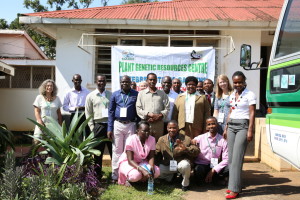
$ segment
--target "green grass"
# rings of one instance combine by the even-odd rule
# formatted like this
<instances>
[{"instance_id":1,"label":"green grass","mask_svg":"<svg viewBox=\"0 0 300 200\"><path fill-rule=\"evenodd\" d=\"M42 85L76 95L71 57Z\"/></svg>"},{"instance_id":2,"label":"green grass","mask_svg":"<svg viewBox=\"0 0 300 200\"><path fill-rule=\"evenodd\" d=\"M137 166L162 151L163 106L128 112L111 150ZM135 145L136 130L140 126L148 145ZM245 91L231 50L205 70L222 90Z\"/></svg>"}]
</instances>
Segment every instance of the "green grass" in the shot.
<instances>
[{"instance_id":1,"label":"green grass","mask_svg":"<svg viewBox=\"0 0 300 200\"><path fill-rule=\"evenodd\" d=\"M164 182L160 183L158 183L154 185L155 191L154 190L154 195L148 195L147 192L147 183L136 183L131 185L134 187L128 187L121 185L113 184L109 185L103 193L100 198L102 200L133 200L138 198L140 200L152 200L150 199L157 200L183 200L182 196L184 193L181 189L181 184L179 183L171 184L167 184ZM103 178L104 179L106 179L108 183L110 180L110 176L111 168L109 167L103 167L103 170L105 174Z\"/></svg>"}]
</instances>

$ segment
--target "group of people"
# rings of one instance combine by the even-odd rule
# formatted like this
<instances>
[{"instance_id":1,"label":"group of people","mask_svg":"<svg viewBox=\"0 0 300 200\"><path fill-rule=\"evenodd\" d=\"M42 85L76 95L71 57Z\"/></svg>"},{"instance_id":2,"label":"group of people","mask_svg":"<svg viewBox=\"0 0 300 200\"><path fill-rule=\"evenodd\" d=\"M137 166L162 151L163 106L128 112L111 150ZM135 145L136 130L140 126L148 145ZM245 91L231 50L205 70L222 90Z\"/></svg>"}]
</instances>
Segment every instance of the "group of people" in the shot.
<instances>
[{"instance_id":1,"label":"group of people","mask_svg":"<svg viewBox=\"0 0 300 200\"><path fill-rule=\"evenodd\" d=\"M92 117L88 124L89 130L100 136L109 138L111 142L103 142L97 148L102 152L96 161L100 167L97 172L101 178L102 172L102 155L107 144L112 160L112 181L129 186L131 182L144 181L150 177L162 179L171 183L178 174L182 174L182 190L186 191L189 187L191 173L194 173L195 180L199 183L217 183L229 179L226 199L235 199L241 191L241 175L243 163L243 159L248 142L252 141L255 112L256 98L254 94L246 88L246 77L242 72L238 71L232 75L233 89L226 75L217 76L216 92L212 80L207 79L202 82L193 76L185 77L186 91L181 91L181 80L167 76L162 79L162 91L156 88L157 76L153 73L148 73L146 82L139 85L140 91L136 91L136 84L131 82L131 78L125 74L120 81L121 89L112 93L106 89L106 78L103 74L96 77L97 88L91 92L81 86L81 77L78 73L73 76L74 87L65 95L63 105L56 96L57 88L52 80L46 80L40 87L40 93L34 103L35 115L38 123L48 126L44 116L51 116L61 124L62 119L60 109L61 105L64 110L71 113L71 118L75 111L85 112L85 118ZM39 137L42 133L36 126L34 134Z\"/></svg>"}]
</instances>

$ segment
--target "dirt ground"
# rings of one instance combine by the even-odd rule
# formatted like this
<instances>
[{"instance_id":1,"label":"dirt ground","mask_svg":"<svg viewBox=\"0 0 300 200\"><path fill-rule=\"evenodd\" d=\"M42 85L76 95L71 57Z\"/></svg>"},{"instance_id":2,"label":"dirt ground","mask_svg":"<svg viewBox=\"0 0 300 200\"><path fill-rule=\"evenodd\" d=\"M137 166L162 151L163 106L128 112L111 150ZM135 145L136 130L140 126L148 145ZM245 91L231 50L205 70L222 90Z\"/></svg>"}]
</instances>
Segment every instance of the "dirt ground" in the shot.
<instances>
[{"instance_id":1,"label":"dirt ground","mask_svg":"<svg viewBox=\"0 0 300 200\"><path fill-rule=\"evenodd\" d=\"M266 165L261 163L255 162L257 163L245 163L243 169L243 190L238 199L245 200L300 200L300 171L295 172L278 172L272 169ZM205 185L203 186L192 186L188 192L184 195L187 200L205 199L206 200L224 200L226 187L218 187L211 185Z\"/></svg>"}]
</instances>

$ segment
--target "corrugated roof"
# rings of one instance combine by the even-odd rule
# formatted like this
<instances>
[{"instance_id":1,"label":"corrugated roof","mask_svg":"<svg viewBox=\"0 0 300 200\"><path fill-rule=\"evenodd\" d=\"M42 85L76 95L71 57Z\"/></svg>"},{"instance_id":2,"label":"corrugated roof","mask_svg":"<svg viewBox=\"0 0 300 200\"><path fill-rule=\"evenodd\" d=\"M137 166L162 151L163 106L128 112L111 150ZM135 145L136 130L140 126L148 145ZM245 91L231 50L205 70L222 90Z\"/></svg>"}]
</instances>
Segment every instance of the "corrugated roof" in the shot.
<instances>
[{"instance_id":1,"label":"corrugated roof","mask_svg":"<svg viewBox=\"0 0 300 200\"><path fill-rule=\"evenodd\" d=\"M279 16L283 2L283 0L210 0L179 0L177 1L158 2L148 3L132 4L113 6L69 10L55 11L35 13L23 14L25 16L36 16L44 18L61 18L84 19L125 19L148 20L198 21L212 20L249 21L276 21L279 17Z\"/></svg>"}]
</instances>

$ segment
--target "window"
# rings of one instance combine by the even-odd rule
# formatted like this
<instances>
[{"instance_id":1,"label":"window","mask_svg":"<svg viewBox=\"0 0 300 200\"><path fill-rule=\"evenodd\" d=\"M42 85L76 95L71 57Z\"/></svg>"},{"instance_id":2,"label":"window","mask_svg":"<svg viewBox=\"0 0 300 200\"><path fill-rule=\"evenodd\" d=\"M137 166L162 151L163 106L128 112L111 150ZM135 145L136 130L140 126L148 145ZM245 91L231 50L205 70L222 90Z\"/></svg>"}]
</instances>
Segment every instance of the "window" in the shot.
<instances>
[{"instance_id":1,"label":"window","mask_svg":"<svg viewBox=\"0 0 300 200\"><path fill-rule=\"evenodd\" d=\"M102 46L98 47L97 48L96 64L95 73L95 80L98 75L105 75L109 83L111 80L111 46L117 45L118 41L117 38L102 38L97 40L97 44Z\"/></svg>"},{"instance_id":2,"label":"window","mask_svg":"<svg viewBox=\"0 0 300 200\"><path fill-rule=\"evenodd\" d=\"M35 66L17 66L19 67L15 67L15 76L5 76L5 79L0 79L0 88L38 88L44 80L48 79L52 79L55 80L54 76L55 72L54 71L54 67L46 66L47 67Z\"/></svg>"},{"instance_id":3,"label":"window","mask_svg":"<svg viewBox=\"0 0 300 200\"><path fill-rule=\"evenodd\" d=\"M300 80L300 65L295 65L297 66L293 66L284 68L276 69L271 71L270 81L270 85L271 93L278 93L295 92L299 90Z\"/></svg>"},{"instance_id":4,"label":"window","mask_svg":"<svg viewBox=\"0 0 300 200\"><path fill-rule=\"evenodd\" d=\"M150 39L146 39L146 46L168 46L168 39L166 38L148 38Z\"/></svg>"},{"instance_id":5,"label":"window","mask_svg":"<svg viewBox=\"0 0 300 200\"><path fill-rule=\"evenodd\" d=\"M192 47L193 45L193 40L171 40L171 46L174 47Z\"/></svg>"},{"instance_id":6,"label":"window","mask_svg":"<svg viewBox=\"0 0 300 200\"><path fill-rule=\"evenodd\" d=\"M300 0L294 0L289 2L285 15L283 19L278 38L275 56L275 58L277 58L298 52L300 51L300 39L299 41L300 35Z\"/></svg>"},{"instance_id":7,"label":"window","mask_svg":"<svg viewBox=\"0 0 300 200\"><path fill-rule=\"evenodd\" d=\"M129 40L125 39L122 39L120 45L123 46L143 46L143 42L142 40L138 40L128 39Z\"/></svg>"}]
</instances>

